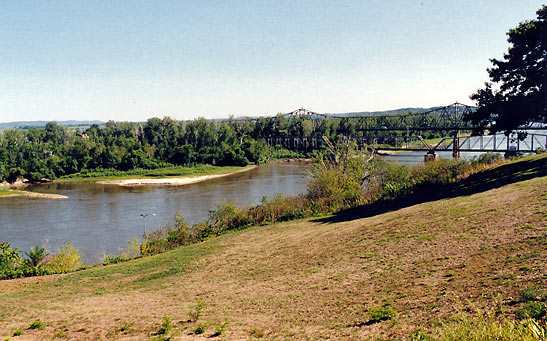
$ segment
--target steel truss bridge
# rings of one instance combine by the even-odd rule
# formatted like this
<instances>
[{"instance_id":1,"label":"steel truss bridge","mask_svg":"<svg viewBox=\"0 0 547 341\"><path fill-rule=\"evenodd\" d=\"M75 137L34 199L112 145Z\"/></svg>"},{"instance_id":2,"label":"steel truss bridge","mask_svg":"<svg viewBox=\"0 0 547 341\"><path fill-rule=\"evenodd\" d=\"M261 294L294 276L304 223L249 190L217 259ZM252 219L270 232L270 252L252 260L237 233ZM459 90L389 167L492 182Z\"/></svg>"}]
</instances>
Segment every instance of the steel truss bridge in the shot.
<instances>
[{"instance_id":1,"label":"steel truss bridge","mask_svg":"<svg viewBox=\"0 0 547 341\"><path fill-rule=\"evenodd\" d=\"M460 131L470 131L476 128L464 119L475 107L455 103L448 106L440 107L421 113L416 113L385 115L351 116L344 116L314 113L305 109L299 109L284 115L288 121L308 119L312 121L314 132L325 120L337 120L337 133L355 140L360 147L368 146L376 150L426 151L429 155L439 151L452 151L454 157L459 157L459 152L534 152L539 149L547 150L547 134L528 133L524 139L514 139L503 134L472 136L460 136ZM265 139L269 145L280 145L289 149L309 150L326 148L327 144L325 137L317 135L305 136L297 136L290 134L286 136L270 136ZM453 136L444 138L434 145L430 145L421 136L414 134L420 131L451 131ZM531 124L518 129L527 131L542 130L547 130L547 125Z\"/></svg>"},{"instance_id":2,"label":"steel truss bridge","mask_svg":"<svg viewBox=\"0 0 547 341\"><path fill-rule=\"evenodd\" d=\"M339 115L321 114L304 109L299 109L283 115L290 121L300 118L311 119L314 124L314 127L318 127L322 121L329 119L336 120L340 129L352 129L356 131L395 131L418 130L470 130L474 127L463 118L476 108L459 103L455 103L448 106L435 108L426 112L401 114L379 115L347 115L343 116Z\"/></svg>"},{"instance_id":3,"label":"steel truss bridge","mask_svg":"<svg viewBox=\"0 0 547 341\"><path fill-rule=\"evenodd\" d=\"M416 151L436 152L443 151L451 151L456 150L462 152L535 152L538 150L547 150L547 134L529 134L522 140L514 139L503 134L496 134L494 135L466 136L456 137L447 137L442 139L437 143L433 145L428 143L420 135L406 136L349 136L352 140L356 141L359 147L363 147L367 146L375 150ZM276 136L266 138L267 143L272 146L279 145L289 149L308 150L313 150L326 148L327 144L324 140L324 136Z\"/></svg>"}]
</instances>

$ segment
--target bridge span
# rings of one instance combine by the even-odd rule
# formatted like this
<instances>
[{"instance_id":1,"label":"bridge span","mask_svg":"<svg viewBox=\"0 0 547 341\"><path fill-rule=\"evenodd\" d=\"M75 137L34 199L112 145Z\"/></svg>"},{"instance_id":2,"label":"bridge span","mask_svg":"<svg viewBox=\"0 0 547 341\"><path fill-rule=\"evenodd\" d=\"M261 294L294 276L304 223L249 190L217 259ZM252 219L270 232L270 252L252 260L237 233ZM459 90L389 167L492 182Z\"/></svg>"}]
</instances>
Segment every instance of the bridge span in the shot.
<instances>
[{"instance_id":1,"label":"bridge span","mask_svg":"<svg viewBox=\"0 0 547 341\"><path fill-rule=\"evenodd\" d=\"M431 154L441 151L474 152L494 152L510 154L520 152L532 153L541 150L547 150L547 134L542 134L530 133L523 139L512 138L503 134L471 136L446 137L434 144L430 144L419 135L408 136L402 135L397 136L393 135L377 136L372 135L358 136L349 136L352 140L356 141L358 146L362 148L366 146L374 150L413 151L422 151ZM271 136L266 138L266 142L271 146L280 145L288 149L307 150L314 150L326 148L326 143L323 136Z\"/></svg>"},{"instance_id":2,"label":"bridge span","mask_svg":"<svg viewBox=\"0 0 547 341\"><path fill-rule=\"evenodd\" d=\"M289 149L309 150L326 148L323 134L326 126L335 132L334 136L345 136L355 140L360 147L367 146L376 150L426 151L429 158L435 158L438 151L452 151L454 157L459 158L461 152L502 152L508 154L520 152L534 152L539 149L547 151L547 136L540 130L547 130L547 124L532 123L522 126L517 130L527 132L524 138L519 139L501 134L473 136L460 136L461 132L470 132L476 129L466 118L468 114L474 111L475 107L457 103L423 112L413 112L401 114L379 115L342 115L320 114L304 109L299 109L283 115L287 121L298 122L311 121L313 128L309 136L301 136L295 131L288 130L285 136L269 136L265 139L270 146L279 145ZM419 134L425 131L445 131L444 135L450 135L434 145L429 145Z\"/></svg>"}]
</instances>

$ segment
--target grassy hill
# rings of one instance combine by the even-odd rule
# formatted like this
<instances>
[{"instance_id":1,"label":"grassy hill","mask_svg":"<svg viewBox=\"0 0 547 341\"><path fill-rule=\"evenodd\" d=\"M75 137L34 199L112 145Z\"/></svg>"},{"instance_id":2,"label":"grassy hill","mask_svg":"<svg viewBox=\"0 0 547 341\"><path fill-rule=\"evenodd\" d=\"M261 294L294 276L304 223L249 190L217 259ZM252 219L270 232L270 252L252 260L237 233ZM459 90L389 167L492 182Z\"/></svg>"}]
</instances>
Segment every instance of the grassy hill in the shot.
<instances>
[{"instance_id":1,"label":"grassy hill","mask_svg":"<svg viewBox=\"0 0 547 341\"><path fill-rule=\"evenodd\" d=\"M515 163L507 164L474 176L432 197L419 197L415 200L360 208L322 219L308 219L239 231L155 256L70 274L12 280L0 282L0 337L9 337L19 329L23 334L12 339L43 339L57 337L76 339L140 339L173 335L177 338L206 338L220 331L220 338L239 339L262 337L267 339L340 338L407 338L420 330L432 337L463 313L474 315L476 309L498 316L512 317L526 306L521 298L523 290L540 290L547 285L547 158L543 155ZM42 321L35 329L29 329L32 322Z\"/></svg>"}]
</instances>

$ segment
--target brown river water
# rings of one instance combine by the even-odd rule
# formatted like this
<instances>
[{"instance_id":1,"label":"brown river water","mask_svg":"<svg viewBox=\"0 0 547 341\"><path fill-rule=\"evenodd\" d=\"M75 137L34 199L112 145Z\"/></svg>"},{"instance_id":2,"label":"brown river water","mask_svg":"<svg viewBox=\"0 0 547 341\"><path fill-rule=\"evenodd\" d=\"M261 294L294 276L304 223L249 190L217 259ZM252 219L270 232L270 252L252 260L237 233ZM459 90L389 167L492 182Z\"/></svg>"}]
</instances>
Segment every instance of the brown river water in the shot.
<instances>
[{"instance_id":1,"label":"brown river water","mask_svg":"<svg viewBox=\"0 0 547 341\"><path fill-rule=\"evenodd\" d=\"M265 164L249 171L186 186L156 186L122 187L114 185L102 185L87 181L83 181L38 185L25 189L36 192L61 194L70 197L65 200L55 200L20 198L0 198L0 241L9 242L11 246L26 251L34 245L45 246L51 250L56 250L66 241L71 242L82 254L86 263L99 262L104 254L118 255L120 247L126 248L130 239L141 237L144 231L144 222L140 214L156 214L146 217L147 232L151 232L171 222L176 212L180 211L188 223L192 224L207 219L209 212L222 203L231 200L241 205L249 203L257 204L265 197L271 197L278 193L289 195L305 193L309 177L309 165L301 162Z\"/></svg>"}]
</instances>

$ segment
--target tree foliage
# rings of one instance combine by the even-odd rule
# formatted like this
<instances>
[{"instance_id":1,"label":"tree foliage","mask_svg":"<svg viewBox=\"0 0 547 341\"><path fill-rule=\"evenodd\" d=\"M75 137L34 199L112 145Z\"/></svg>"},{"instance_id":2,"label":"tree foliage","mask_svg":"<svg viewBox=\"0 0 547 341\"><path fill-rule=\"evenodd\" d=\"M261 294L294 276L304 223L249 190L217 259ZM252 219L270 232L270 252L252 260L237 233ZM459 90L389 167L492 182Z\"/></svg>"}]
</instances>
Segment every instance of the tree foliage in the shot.
<instances>
[{"instance_id":1,"label":"tree foliage","mask_svg":"<svg viewBox=\"0 0 547 341\"><path fill-rule=\"evenodd\" d=\"M509 30L507 34L510 47L502 60L491 59L492 67L487 69L489 74L490 82L485 83L485 87L478 90L470 98L478 102L479 109L468 116L471 122L478 125L481 132L487 129L492 133L503 131L508 135L519 127L535 122L547 122L547 95L546 91L547 81L547 4L537 11L537 19L522 22L516 27Z\"/></svg>"},{"instance_id":2,"label":"tree foliage","mask_svg":"<svg viewBox=\"0 0 547 341\"><path fill-rule=\"evenodd\" d=\"M312 117L307 114L288 116L280 114L273 117L261 117L257 120L245 119L236 120L232 118L222 121L199 118L188 121L177 121L169 117L159 118L151 118L145 123L138 123L109 121L103 126L93 125L84 130L69 129L54 122L49 122L44 129L10 130L0 131L0 182L5 180L13 182L24 177L33 182L80 173L102 173L108 171L129 171L135 169L152 169L174 166L193 166L199 164L209 164L219 166L240 166L262 163L270 158L313 157L314 151L287 150L280 147L269 147L266 141L267 137L300 136L324 136L336 143L348 135L348 128L356 136L364 133L359 126L359 119L351 119L343 125L339 120L329 117L319 121L312 121ZM423 132L423 138L441 137L442 132ZM390 132L377 132L378 136Z\"/></svg>"}]
</instances>

